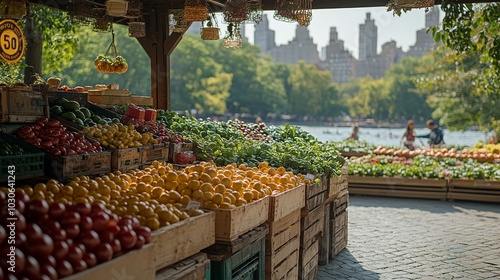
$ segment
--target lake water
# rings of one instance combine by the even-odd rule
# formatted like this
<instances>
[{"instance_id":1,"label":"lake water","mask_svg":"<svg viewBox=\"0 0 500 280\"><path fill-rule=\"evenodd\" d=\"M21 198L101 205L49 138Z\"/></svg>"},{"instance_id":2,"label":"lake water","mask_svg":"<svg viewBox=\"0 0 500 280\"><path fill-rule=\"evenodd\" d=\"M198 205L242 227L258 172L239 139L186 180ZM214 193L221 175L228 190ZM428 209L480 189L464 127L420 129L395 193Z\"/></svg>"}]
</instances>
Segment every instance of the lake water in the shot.
<instances>
[{"instance_id":1,"label":"lake water","mask_svg":"<svg viewBox=\"0 0 500 280\"><path fill-rule=\"evenodd\" d=\"M359 140L366 141L375 145L396 146L401 146L400 141L405 129L403 128L369 128L359 127ZM492 133L485 134L484 132L476 131L450 131L444 128L444 139L446 144L462 146L471 146L480 141L485 142L492 136ZM352 127L337 127L300 125L300 127L314 136L321 141L340 141L348 138L352 130ZM417 138L416 143L417 147L428 146L427 139L425 138ZM420 129L416 129L417 135L430 133L428 128L421 128Z\"/></svg>"}]
</instances>

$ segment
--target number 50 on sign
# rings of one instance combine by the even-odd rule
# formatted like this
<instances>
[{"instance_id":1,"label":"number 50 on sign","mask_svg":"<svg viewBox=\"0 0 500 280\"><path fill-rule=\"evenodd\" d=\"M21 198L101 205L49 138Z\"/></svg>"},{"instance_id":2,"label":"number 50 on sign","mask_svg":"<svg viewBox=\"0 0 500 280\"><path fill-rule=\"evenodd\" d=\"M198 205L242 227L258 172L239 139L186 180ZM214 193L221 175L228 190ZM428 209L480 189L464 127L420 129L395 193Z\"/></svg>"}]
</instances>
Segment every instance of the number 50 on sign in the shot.
<instances>
[{"instance_id":1,"label":"number 50 on sign","mask_svg":"<svg viewBox=\"0 0 500 280\"><path fill-rule=\"evenodd\" d=\"M4 20L0 22L0 59L4 62L10 64L15 64L21 60L24 55L26 44L25 38L22 30L16 22L12 20Z\"/></svg>"}]
</instances>

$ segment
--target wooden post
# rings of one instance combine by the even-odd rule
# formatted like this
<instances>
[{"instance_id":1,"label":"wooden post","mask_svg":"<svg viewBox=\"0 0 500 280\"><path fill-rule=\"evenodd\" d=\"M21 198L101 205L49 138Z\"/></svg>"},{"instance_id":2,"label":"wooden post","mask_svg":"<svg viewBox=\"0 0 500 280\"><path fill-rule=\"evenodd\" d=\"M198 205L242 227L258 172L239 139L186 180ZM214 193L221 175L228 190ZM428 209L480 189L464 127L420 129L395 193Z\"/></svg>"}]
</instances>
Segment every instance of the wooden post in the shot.
<instances>
[{"instance_id":1,"label":"wooden post","mask_svg":"<svg viewBox=\"0 0 500 280\"><path fill-rule=\"evenodd\" d=\"M319 260L318 261L320 265L324 265L328 264L329 260L330 238L330 215L332 203L330 202L324 205L324 225L323 234L320 240L319 256Z\"/></svg>"},{"instance_id":2,"label":"wooden post","mask_svg":"<svg viewBox=\"0 0 500 280\"><path fill-rule=\"evenodd\" d=\"M182 38L183 33L173 33L169 35L168 16L168 10L157 8L152 8L150 15L145 15L146 29L146 37L137 38L151 60L151 96L153 99L154 108L171 110L170 79L170 56L173 51Z\"/></svg>"}]
</instances>

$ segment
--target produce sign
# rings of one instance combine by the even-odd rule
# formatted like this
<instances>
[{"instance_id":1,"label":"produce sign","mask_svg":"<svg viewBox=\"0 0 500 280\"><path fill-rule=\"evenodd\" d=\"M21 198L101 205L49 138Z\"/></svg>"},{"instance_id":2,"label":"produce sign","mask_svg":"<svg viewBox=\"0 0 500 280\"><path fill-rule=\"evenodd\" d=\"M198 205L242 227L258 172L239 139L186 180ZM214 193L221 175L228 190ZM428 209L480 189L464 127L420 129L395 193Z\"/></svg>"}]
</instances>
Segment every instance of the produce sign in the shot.
<instances>
[{"instance_id":1,"label":"produce sign","mask_svg":"<svg viewBox=\"0 0 500 280\"><path fill-rule=\"evenodd\" d=\"M65 126L61 125L59 121L55 120L49 120L46 118L40 118L35 124L22 127L16 133L18 137L38 148L41 148L57 156L64 156L69 155L94 153L103 151L103 149L98 142L91 142L85 138L83 134L67 130Z\"/></svg>"},{"instance_id":2,"label":"produce sign","mask_svg":"<svg viewBox=\"0 0 500 280\"><path fill-rule=\"evenodd\" d=\"M130 217L119 217L99 203L73 203L65 204L58 202L49 204L45 199L31 199L23 190L19 189L15 191L15 209L13 215L8 212L6 192L0 190L0 202L1 208L0 217L2 221L9 219L15 220L15 248L7 240L7 228L0 224L0 252L6 257L11 250L15 260L15 270L8 270L9 263L5 261L1 263L4 279L59 279L87 269L110 260L115 256L127 251L140 248L151 240L151 231L147 228L139 225L138 220ZM41 185L37 185L34 189L40 189Z\"/></svg>"},{"instance_id":3,"label":"produce sign","mask_svg":"<svg viewBox=\"0 0 500 280\"><path fill-rule=\"evenodd\" d=\"M12 20L2 20L0 23L0 59L4 62L8 64L16 64L21 60L24 55L26 47L26 40L22 30L16 22Z\"/></svg>"}]
</instances>

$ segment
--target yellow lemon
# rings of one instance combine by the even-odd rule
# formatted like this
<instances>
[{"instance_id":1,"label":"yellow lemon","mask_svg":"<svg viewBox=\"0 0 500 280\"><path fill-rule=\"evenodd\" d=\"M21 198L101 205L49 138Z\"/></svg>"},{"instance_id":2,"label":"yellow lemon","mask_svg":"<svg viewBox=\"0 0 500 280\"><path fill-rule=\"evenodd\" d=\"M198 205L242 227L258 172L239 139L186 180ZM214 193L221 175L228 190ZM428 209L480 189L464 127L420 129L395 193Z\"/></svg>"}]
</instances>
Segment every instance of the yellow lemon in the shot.
<instances>
[{"instance_id":1,"label":"yellow lemon","mask_svg":"<svg viewBox=\"0 0 500 280\"><path fill-rule=\"evenodd\" d=\"M212 200L214 203L220 205L223 201L224 203L224 198L222 194L218 193L217 193L213 196Z\"/></svg>"}]
</instances>

